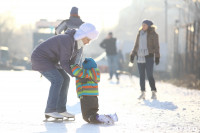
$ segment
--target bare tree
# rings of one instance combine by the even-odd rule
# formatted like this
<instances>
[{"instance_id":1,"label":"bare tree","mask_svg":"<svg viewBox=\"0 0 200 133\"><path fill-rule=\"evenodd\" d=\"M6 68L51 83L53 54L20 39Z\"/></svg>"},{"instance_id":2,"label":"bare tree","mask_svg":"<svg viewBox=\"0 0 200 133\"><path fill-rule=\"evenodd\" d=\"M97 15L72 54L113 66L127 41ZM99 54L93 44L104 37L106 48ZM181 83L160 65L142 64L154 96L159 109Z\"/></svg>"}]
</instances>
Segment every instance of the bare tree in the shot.
<instances>
[{"instance_id":1,"label":"bare tree","mask_svg":"<svg viewBox=\"0 0 200 133\"><path fill-rule=\"evenodd\" d=\"M8 16L0 15L0 46L8 46L8 44L10 40L11 36L12 37L14 29L13 27L14 25L14 19L12 17Z\"/></svg>"},{"instance_id":2,"label":"bare tree","mask_svg":"<svg viewBox=\"0 0 200 133\"><path fill-rule=\"evenodd\" d=\"M189 16L191 16L192 21L195 20L200 20L200 1L198 0L184 0L185 2L188 6Z\"/></svg>"}]
</instances>

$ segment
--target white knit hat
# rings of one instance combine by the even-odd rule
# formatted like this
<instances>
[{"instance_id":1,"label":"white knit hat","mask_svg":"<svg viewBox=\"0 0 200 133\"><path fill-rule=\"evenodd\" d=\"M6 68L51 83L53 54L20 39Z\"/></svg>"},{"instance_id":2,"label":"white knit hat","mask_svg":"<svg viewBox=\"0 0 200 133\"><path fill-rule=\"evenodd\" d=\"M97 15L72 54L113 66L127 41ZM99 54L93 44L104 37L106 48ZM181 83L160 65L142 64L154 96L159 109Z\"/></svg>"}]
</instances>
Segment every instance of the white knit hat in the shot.
<instances>
[{"instance_id":1,"label":"white knit hat","mask_svg":"<svg viewBox=\"0 0 200 133\"><path fill-rule=\"evenodd\" d=\"M92 40L96 39L98 37L99 33L96 29L95 26L89 23L86 23L82 24L76 32L74 36L75 40L79 40L85 38L83 37L87 37Z\"/></svg>"}]
</instances>

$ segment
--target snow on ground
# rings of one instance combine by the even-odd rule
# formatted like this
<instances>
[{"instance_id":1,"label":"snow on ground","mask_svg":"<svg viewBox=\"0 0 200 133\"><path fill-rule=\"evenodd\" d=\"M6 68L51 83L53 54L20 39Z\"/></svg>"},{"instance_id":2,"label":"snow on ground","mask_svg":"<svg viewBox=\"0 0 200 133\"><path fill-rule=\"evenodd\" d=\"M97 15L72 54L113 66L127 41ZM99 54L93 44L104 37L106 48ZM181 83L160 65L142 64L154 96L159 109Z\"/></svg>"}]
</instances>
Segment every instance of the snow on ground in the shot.
<instances>
[{"instance_id":1,"label":"snow on ground","mask_svg":"<svg viewBox=\"0 0 200 133\"><path fill-rule=\"evenodd\" d=\"M154 101L150 100L150 89L148 83L146 83L147 89L147 100L143 101L138 101L137 98L140 94L139 87L139 81L136 76L131 79L127 76L121 76L121 81L119 85L115 84L115 81L109 82L107 74L101 74L101 82L99 85L100 94L99 99L100 109L100 113L112 113L116 112L118 114L119 120L114 126L98 125L89 124L84 121L81 116L80 105L79 100L76 96L74 80L72 78L68 95L68 104L67 108L69 112L76 114L76 121L53 123L52 122L44 123L44 111L50 83L44 78L40 78L40 74L36 72L30 71L14 72L16 71L0 71L0 133L54 133L111 133L109 132L118 133L161 133L165 132L170 133L184 133L189 132L200 133L200 91L187 89L179 87L176 87L170 84L161 82L157 82L158 94L158 100Z\"/></svg>"}]
</instances>

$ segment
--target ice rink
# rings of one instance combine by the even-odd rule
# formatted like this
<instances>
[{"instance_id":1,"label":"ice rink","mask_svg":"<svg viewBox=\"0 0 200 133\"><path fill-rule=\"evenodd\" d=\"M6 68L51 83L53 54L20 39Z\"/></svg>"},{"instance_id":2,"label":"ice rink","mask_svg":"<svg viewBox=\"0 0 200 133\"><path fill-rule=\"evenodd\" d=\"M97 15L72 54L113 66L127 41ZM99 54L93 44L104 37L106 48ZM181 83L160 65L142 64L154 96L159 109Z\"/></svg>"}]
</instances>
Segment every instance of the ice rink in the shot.
<instances>
[{"instance_id":1,"label":"ice rink","mask_svg":"<svg viewBox=\"0 0 200 133\"><path fill-rule=\"evenodd\" d=\"M118 86L115 81L108 81L108 74L101 74L101 80L99 87L100 94L99 99L100 109L99 113L105 114L110 113L118 113L119 120L114 126L98 125L88 124L82 119L79 100L77 97L75 89L75 79L72 78L69 90L67 108L68 112L76 114L76 121L54 123L50 122L44 123L44 112L50 84L44 77L40 79L40 75L38 72L28 71L0 71L0 133L141 133L185 133L200 133L200 91L177 87L168 83L156 82L156 84L158 91L158 100L153 101L150 99L151 95L148 82L146 83L147 91L147 99L143 101L139 101L137 98L140 93L139 80L136 76L131 79L125 75L120 76L121 80Z\"/></svg>"}]
</instances>

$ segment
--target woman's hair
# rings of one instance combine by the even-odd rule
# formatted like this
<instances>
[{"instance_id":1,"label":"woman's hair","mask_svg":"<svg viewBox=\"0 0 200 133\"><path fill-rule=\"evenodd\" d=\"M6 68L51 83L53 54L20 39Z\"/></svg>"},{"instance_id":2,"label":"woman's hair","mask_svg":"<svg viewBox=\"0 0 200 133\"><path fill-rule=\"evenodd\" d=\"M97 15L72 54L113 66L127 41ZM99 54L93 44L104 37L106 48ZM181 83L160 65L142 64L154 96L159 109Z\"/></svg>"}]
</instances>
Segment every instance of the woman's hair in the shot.
<instances>
[{"instance_id":1,"label":"woman's hair","mask_svg":"<svg viewBox=\"0 0 200 133\"><path fill-rule=\"evenodd\" d=\"M149 26L147 31L149 31L157 29L157 26L153 25L150 26L150 28ZM142 25L139 29L140 32L142 29Z\"/></svg>"},{"instance_id":2,"label":"woman's hair","mask_svg":"<svg viewBox=\"0 0 200 133\"><path fill-rule=\"evenodd\" d=\"M81 17L77 14L70 14L71 17L75 17L79 18Z\"/></svg>"}]
</instances>

